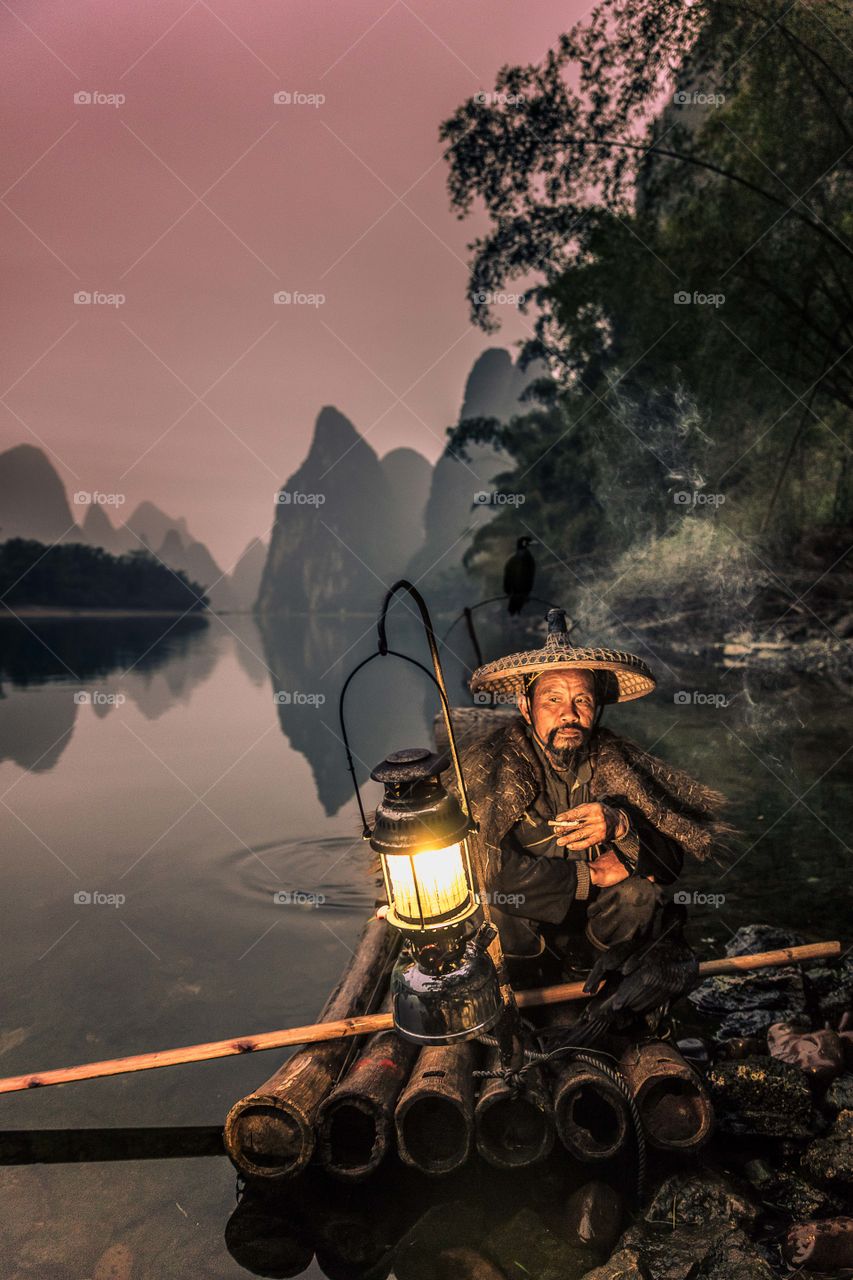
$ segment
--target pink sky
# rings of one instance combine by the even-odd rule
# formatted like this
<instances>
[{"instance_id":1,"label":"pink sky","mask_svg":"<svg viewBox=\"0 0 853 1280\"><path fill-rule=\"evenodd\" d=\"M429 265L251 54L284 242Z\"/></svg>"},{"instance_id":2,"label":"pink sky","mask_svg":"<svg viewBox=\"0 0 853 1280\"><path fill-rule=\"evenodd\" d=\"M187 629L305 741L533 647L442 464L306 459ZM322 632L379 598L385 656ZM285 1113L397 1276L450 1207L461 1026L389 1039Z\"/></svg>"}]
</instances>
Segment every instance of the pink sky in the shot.
<instances>
[{"instance_id":1,"label":"pink sky","mask_svg":"<svg viewBox=\"0 0 853 1280\"><path fill-rule=\"evenodd\" d=\"M405 443L436 459L473 362L486 345L513 346L526 329L507 308L501 332L491 338L470 326L465 295L467 251L478 223L458 221L449 209L437 127L467 95L490 88L502 63L538 61L582 9L581 3L425 0L259 0L248 6L232 0L173 0L141 5L130 0L12 0L1 7L4 112L2 243L6 283L2 323L2 444L41 444L69 489L126 494L125 514L144 497L181 516L228 570L251 536L265 535L273 516L273 492L303 460L319 408L333 403L354 422L380 454ZM276 291L326 295L322 306L273 304ZM74 304L76 291L125 295L121 306ZM326 96L321 106L274 103L278 90ZM122 105L74 103L78 92L126 96Z\"/></svg>"}]
</instances>

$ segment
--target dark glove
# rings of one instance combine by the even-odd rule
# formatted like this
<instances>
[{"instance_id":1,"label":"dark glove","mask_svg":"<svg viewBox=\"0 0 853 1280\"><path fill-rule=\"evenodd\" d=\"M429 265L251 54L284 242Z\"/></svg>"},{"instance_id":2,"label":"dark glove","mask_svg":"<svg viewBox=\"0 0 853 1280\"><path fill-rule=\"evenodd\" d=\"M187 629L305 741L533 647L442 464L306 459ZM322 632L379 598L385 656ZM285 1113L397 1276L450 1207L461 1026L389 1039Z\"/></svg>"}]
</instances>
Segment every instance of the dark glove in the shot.
<instances>
[{"instance_id":1,"label":"dark glove","mask_svg":"<svg viewBox=\"0 0 853 1280\"><path fill-rule=\"evenodd\" d=\"M601 890L587 908L587 935L596 946L610 948L624 944L638 944L651 934L663 902L663 890L645 878L631 877Z\"/></svg>"},{"instance_id":2,"label":"dark glove","mask_svg":"<svg viewBox=\"0 0 853 1280\"><path fill-rule=\"evenodd\" d=\"M605 983L604 990L590 1002L584 1015L591 1019L602 1017L615 1026L627 1021L633 1016L645 1014L687 993L697 985L699 974L697 957L681 938L663 937L659 941L639 946L629 943L612 948L596 962L584 986L586 993L594 993L603 979Z\"/></svg>"}]
</instances>

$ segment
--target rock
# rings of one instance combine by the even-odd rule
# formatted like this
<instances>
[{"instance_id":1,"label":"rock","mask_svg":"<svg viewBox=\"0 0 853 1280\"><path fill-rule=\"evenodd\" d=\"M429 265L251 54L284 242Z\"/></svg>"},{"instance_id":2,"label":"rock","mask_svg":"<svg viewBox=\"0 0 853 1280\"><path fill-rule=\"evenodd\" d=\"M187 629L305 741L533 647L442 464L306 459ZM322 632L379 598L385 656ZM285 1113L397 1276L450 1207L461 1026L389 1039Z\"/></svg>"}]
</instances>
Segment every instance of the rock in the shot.
<instances>
[{"instance_id":1,"label":"rock","mask_svg":"<svg viewBox=\"0 0 853 1280\"><path fill-rule=\"evenodd\" d=\"M842 1206L829 1192L815 1187L797 1174L790 1171L773 1168L765 1160L752 1160L744 1167L744 1174L755 1189L764 1205L772 1211L780 1212L793 1219L800 1220L823 1216L837 1212Z\"/></svg>"},{"instance_id":2,"label":"rock","mask_svg":"<svg viewBox=\"0 0 853 1280\"><path fill-rule=\"evenodd\" d=\"M816 1011L816 1020L838 1028L845 1013L853 1008L853 955L848 955L832 963L808 966L804 971L804 980L809 1002Z\"/></svg>"},{"instance_id":3,"label":"rock","mask_svg":"<svg viewBox=\"0 0 853 1280\"><path fill-rule=\"evenodd\" d=\"M581 1187L570 1196L566 1206L564 1221L566 1237L570 1244L579 1244L591 1250L597 1256L605 1258L609 1255L619 1235L624 1215L624 1205L621 1195L606 1183L593 1180Z\"/></svg>"},{"instance_id":4,"label":"rock","mask_svg":"<svg viewBox=\"0 0 853 1280\"><path fill-rule=\"evenodd\" d=\"M853 1217L838 1217L830 1220L800 1223L791 1228L783 1246L783 1254L791 1264L809 1271L826 1271L834 1273L853 1268Z\"/></svg>"},{"instance_id":5,"label":"rock","mask_svg":"<svg viewBox=\"0 0 853 1280\"><path fill-rule=\"evenodd\" d=\"M129 1247L121 1242L112 1246L106 1250L96 1264L94 1272L94 1280L130 1280L133 1264L133 1256Z\"/></svg>"},{"instance_id":6,"label":"rock","mask_svg":"<svg viewBox=\"0 0 853 1280\"><path fill-rule=\"evenodd\" d=\"M736 1037L721 1042L720 1053L723 1058L730 1059L740 1059L753 1056L763 1056L767 1050L766 1037Z\"/></svg>"},{"instance_id":7,"label":"rock","mask_svg":"<svg viewBox=\"0 0 853 1280\"><path fill-rule=\"evenodd\" d=\"M731 1223L712 1223L705 1226L679 1226L676 1230L641 1222L631 1227L623 1236L617 1248L635 1252L650 1280L692 1280L697 1265L707 1254L716 1238L731 1229Z\"/></svg>"},{"instance_id":8,"label":"rock","mask_svg":"<svg viewBox=\"0 0 853 1280\"><path fill-rule=\"evenodd\" d=\"M691 1280L775 1280L774 1272L756 1246L739 1228L735 1228L715 1241L695 1272L691 1274Z\"/></svg>"},{"instance_id":9,"label":"rock","mask_svg":"<svg viewBox=\"0 0 853 1280\"><path fill-rule=\"evenodd\" d=\"M606 1263L587 1272L583 1275L582 1280L650 1280L650 1274L643 1265L636 1250L629 1248L624 1248L613 1254Z\"/></svg>"},{"instance_id":10,"label":"rock","mask_svg":"<svg viewBox=\"0 0 853 1280\"><path fill-rule=\"evenodd\" d=\"M590 1249L568 1245L549 1230L538 1214L529 1208L524 1208L488 1238L487 1245L489 1256L511 1277L523 1276L535 1280L579 1280L596 1260Z\"/></svg>"},{"instance_id":11,"label":"rock","mask_svg":"<svg viewBox=\"0 0 853 1280\"><path fill-rule=\"evenodd\" d=\"M677 1050L688 1063L698 1070L702 1069L707 1066L710 1060L710 1054L706 1042L702 1039L690 1037L680 1040L676 1044Z\"/></svg>"},{"instance_id":12,"label":"rock","mask_svg":"<svg viewBox=\"0 0 853 1280\"><path fill-rule=\"evenodd\" d=\"M805 1074L821 1084L830 1081L843 1070L843 1050L838 1034L833 1030L805 1031L798 1030L787 1023L781 1022L772 1024L768 1031L768 1045L771 1056L799 1067Z\"/></svg>"},{"instance_id":13,"label":"rock","mask_svg":"<svg viewBox=\"0 0 853 1280\"><path fill-rule=\"evenodd\" d=\"M435 1280L436 1257L455 1249L476 1249L485 1227L484 1211L481 1206L460 1200L433 1205L420 1217L399 1241L394 1251L393 1271L398 1280Z\"/></svg>"},{"instance_id":14,"label":"rock","mask_svg":"<svg viewBox=\"0 0 853 1280\"><path fill-rule=\"evenodd\" d=\"M709 1223L723 1223L727 1226L750 1223L757 1217L758 1209L748 1194L737 1187L734 1182L711 1170L673 1173L660 1184L644 1214L645 1221L650 1224L664 1223L674 1228L685 1226L701 1226L707 1229Z\"/></svg>"},{"instance_id":15,"label":"rock","mask_svg":"<svg viewBox=\"0 0 853 1280\"><path fill-rule=\"evenodd\" d=\"M824 1099L825 1104L832 1110L836 1112L844 1110L853 1110L853 1074L847 1073L836 1078L829 1087Z\"/></svg>"},{"instance_id":16,"label":"rock","mask_svg":"<svg viewBox=\"0 0 853 1280\"><path fill-rule=\"evenodd\" d=\"M438 1274L441 1280L506 1280L503 1272L481 1254L470 1248L461 1246L443 1251L438 1258L439 1267Z\"/></svg>"},{"instance_id":17,"label":"rock","mask_svg":"<svg viewBox=\"0 0 853 1280\"><path fill-rule=\"evenodd\" d=\"M807 1175L815 1178L820 1182L832 1186L853 1184L853 1110L844 1110L839 1113L829 1134L810 1143L802 1157L802 1166Z\"/></svg>"},{"instance_id":18,"label":"rock","mask_svg":"<svg viewBox=\"0 0 853 1280\"><path fill-rule=\"evenodd\" d=\"M806 1078L798 1068L767 1056L715 1063L706 1074L706 1081L716 1109L718 1127L723 1132L775 1137L805 1137L811 1135L812 1097Z\"/></svg>"},{"instance_id":19,"label":"rock","mask_svg":"<svg viewBox=\"0 0 853 1280\"><path fill-rule=\"evenodd\" d=\"M773 1022L794 1020L806 1014L806 993L801 970L795 966L785 966L776 969L713 977L700 984L687 998L703 1013L720 1022L716 1037L721 1040L763 1034ZM726 955L736 956L803 944L804 939L797 934L766 925L748 925L738 930L725 948Z\"/></svg>"}]
</instances>

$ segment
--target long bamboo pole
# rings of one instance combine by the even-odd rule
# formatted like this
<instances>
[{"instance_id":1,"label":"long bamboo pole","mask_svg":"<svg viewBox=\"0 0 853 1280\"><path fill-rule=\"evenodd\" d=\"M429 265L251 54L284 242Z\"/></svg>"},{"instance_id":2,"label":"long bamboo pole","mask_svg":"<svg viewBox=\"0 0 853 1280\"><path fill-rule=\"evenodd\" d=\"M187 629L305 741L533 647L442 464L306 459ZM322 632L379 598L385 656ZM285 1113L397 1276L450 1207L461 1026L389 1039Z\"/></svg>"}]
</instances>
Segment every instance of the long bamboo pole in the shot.
<instances>
[{"instance_id":1,"label":"long bamboo pole","mask_svg":"<svg viewBox=\"0 0 853 1280\"><path fill-rule=\"evenodd\" d=\"M214 1059L383 1031L393 1027L392 1013L378 1013L223 1040L163 1050L0 1079L0 1093L4 1093ZM840 956L841 944L838 940L702 962L698 972L704 977ZM519 1008L531 1008L588 998L582 983L576 982L517 992L515 996Z\"/></svg>"}]
</instances>

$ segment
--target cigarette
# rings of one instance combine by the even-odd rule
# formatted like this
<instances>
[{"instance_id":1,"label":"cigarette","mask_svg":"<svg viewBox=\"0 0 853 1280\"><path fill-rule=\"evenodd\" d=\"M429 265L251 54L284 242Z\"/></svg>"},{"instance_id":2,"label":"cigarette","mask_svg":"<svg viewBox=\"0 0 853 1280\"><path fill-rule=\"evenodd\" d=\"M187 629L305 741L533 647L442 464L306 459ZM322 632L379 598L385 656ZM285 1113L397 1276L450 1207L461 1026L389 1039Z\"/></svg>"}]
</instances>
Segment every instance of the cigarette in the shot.
<instances>
[{"instance_id":1,"label":"cigarette","mask_svg":"<svg viewBox=\"0 0 853 1280\"><path fill-rule=\"evenodd\" d=\"M578 820L573 820L565 822L559 822L556 820L548 820L549 825L562 829L568 830L573 829L583 824Z\"/></svg>"}]
</instances>

